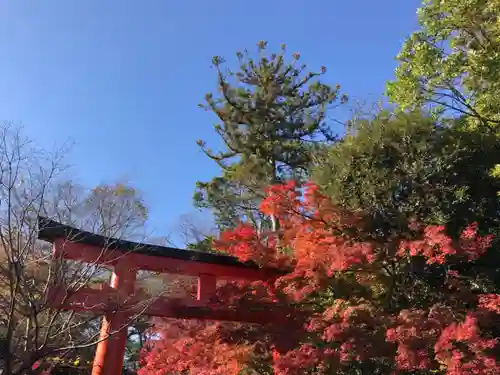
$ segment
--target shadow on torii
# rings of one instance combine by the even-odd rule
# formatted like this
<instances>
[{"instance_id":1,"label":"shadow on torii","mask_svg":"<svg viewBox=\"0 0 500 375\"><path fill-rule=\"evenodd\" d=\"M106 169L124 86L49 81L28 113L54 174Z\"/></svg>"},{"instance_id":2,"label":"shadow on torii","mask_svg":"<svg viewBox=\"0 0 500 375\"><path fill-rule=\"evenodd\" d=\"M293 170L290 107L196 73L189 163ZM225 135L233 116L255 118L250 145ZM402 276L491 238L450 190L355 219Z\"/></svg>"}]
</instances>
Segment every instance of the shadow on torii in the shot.
<instances>
[{"instance_id":1,"label":"shadow on torii","mask_svg":"<svg viewBox=\"0 0 500 375\"><path fill-rule=\"evenodd\" d=\"M38 220L39 229L38 238L53 243L53 258L83 261L108 267L112 270L110 285L102 285L100 290L88 287L73 291L69 291L62 286L54 283L50 286L47 298L48 305L53 308L69 310L89 311L104 315L100 335L102 340L98 344L91 375L121 375L122 371L127 335L126 327L131 317L140 313L147 316L175 318L249 322L250 323L267 323L271 320L269 304L255 310L240 309L225 305L210 303L210 298L215 295L217 280L239 280L272 282L281 274L277 270L268 268L259 268L256 264L248 262L242 263L232 256L144 244L105 237L71 227L40 216ZM137 271L148 271L193 276L198 277L197 299L175 299L161 296L150 303L133 298Z\"/></svg>"}]
</instances>

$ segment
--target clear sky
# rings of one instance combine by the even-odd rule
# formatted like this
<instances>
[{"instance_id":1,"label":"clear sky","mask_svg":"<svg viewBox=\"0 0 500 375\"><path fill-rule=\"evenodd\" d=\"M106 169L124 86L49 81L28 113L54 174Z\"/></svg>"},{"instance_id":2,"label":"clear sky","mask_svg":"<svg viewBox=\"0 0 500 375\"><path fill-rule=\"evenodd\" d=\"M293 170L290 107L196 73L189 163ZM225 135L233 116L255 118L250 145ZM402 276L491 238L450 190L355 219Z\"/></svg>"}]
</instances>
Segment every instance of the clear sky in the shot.
<instances>
[{"instance_id":1,"label":"clear sky","mask_svg":"<svg viewBox=\"0 0 500 375\"><path fill-rule=\"evenodd\" d=\"M193 0L70 0L15 0L0 2L0 119L23 123L27 135L48 149L69 140L76 143L68 157L79 182L89 186L126 178L144 193L151 215L151 227L157 229L155 235L165 234L182 214L191 211L191 199L196 179L207 180L219 173L216 166L202 154L195 143L196 139L206 139L212 146L219 143L213 132L214 117L197 107L206 92L216 89L215 75L209 64L213 55L221 55L234 62L234 52L247 48L252 51L259 40L268 40L270 49L286 42L290 52L298 51L310 68L328 67L328 82L341 84L344 91L354 97L374 101L383 93L385 81L391 78L396 65L394 58L406 36L416 28L416 10L421 0L311 0L302 2L295 0L213 1Z\"/></svg>"}]
</instances>

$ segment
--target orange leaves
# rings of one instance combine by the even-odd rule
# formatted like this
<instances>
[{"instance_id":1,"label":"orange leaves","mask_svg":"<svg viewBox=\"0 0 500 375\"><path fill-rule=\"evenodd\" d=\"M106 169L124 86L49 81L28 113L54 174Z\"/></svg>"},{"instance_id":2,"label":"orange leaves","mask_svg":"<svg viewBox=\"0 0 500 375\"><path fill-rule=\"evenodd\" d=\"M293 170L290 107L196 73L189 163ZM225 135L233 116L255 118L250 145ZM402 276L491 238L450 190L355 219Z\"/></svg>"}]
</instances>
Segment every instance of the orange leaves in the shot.
<instances>
[{"instance_id":1,"label":"orange leaves","mask_svg":"<svg viewBox=\"0 0 500 375\"><path fill-rule=\"evenodd\" d=\"M399 247L398 256L404 256L407 252L412 256L423 255L427 260L427 264L435 264L433 263L444 264L447 260L447 256L455 255L466 258L468 261L472 261L483 255L490 246L493 238L493 235L481 236L478 233L478 227L477 223L471 223L462 233L459 241L455 244L450 237L446 235L444 226L428 226L424 228L422 239L416 240L406 240L402 241Z\"/></svg>"},{"instance_id":2,"label":"orange leaves","mask_svg":"<svg viewBox=\"0 0 500 375\"><path fill-rule=\"evenodd\" d=\"M427 260L428 264L438 263L443 264L447 255L455 254L456 250L452 245L452 240L444 234L445 227L441 226L429 226L423 229L423 238L419 240L406 240L402 241L399 247L398 255L403 256L408 251L411 256L423 255Z\"/></svg>"},{"instance_id":3,"label":"orange leaves","mask_svg":"<svg viewBox=\"0 0 500 375\"><path fill-rule=\"evenodd\" d=\"M322 350L319 349L310 344L302 344L296 349L290 351L284 354L280 354L277 350L273 352L273 367L275 375L300 375L304 374L304 369L309 368L313 368L322 362L324 357Z\"/></svg>"},{"instance_id":4,"label":"orange leaves","mask_svg":"<svg viewBox=\"0 0 500 375\"><path fill-rule=\"evenodd\" d=\"M496 313L496 314L500 314L500 294L484 294L479 296L479 307L485 310Z\"/></svg>"},{"instance_id":5,"label":"orange leaves","mask_svg":"<svg viewBox=\"0 0 500 375\"><path fill-rule=\"evenodd\" d=\"M222 233L220 239L216 244L219 249L226 251L244 261L253 260L261 264L277 264L277 258L280 252L276 245L292 250L291 259L295 265L295 272L303 277L315 279L310 272L318 272L330 276L335 272L344 271L350 268L371 265L377 258L374 244L357 240L353 230L362 225L360 216L344 212L333 206L329 200L320 193L318 187L313 184L306 184L300 192L293 181L283 185L271 186L268 190L268 195L263 201L260 208L264 214L271 215L279 220L281 229L276 233L258 233L250 224L241 224L233 230ZM461 234L459 241L454 241L446 234L443 226L427 226L422 229L420 239L402 239L398 246L397 256L404 257L407 253L411 256L424 256L427 260L427 264L444 264L451 255L473 261L485 253L492 243L492 235L482 236L478 234L478 223L472 223ZM414 223L412 228L419 227Z\"/></svg>"},{"instance_id":6,"label":"orange leaves","mask_svg":"<svg viewBox=\"0 0 500 375\"><path fill-rule=\"evenodd\" d=\"M387 341L397 343L397 352L395 358L396 369L403 371L419 371L445 369L447 375L463 375L482 374L491 375L500 373L500 364L489 351L498 345L498 339L481 336L477 317L470 311L462 322L456 322L453 317L454 313L450 308L439 306L431 308L429 314L422 310L402 310L395 322L394 327L387 329Z\"/></svg>"},{"instance_id":7,"label":"orange leaves","mask_svg":"<svg viewBox=\"0 0 500 375\"><path fill-rule=\"evenodd\" d=\"M363 366L371 362L383 358L387 360L391 345L384 342L384 317L380 315L376 308L367 303L353 304L343 300L337 300L332 306L323 313L312 316L305 328L304 337L312 338L311 343L303 343L291 350L281 353L273 353L275 374L291 375L309 373L306 369L315 369L314 374L320 374L343 373L341 369L349 369L353 363Z\"/></svg>"},{"instance_id":8,"label":"orange leaves","mask_svg":"<svg viewBox=\"0 0 500 375\"><path fill-rule=\"evenodd\" d=\"M249 224L243 223L237 226L234 230L223 232L215 243L216 248L237 257L243 261L251 260L261 265L272 265L293 264L293 271L279 280L278 285L282 286L283 291L296 300L302 300L324 285L324 281L339 271L344 271L355 266L363 267L374 262L376 258L372 244L351 239L340 232L340 228L353 226L359 220L353 216L343 215L329 203L327 199L319 194L317 187L311 184L305 186L303 197L296 188L295 183L293 182L283 185L269 187L268 196L262 203L261 208L263 213L275 216L280 221L280 230L275 233L265 232L260 234ZM284 255L283 249L291 250L290 255Z\"/></svg>"},{"instance_id":9,"label":"orange leaves","mask_svg":"<svg viewBox=\"0 0 500 375\"><path fill-rule=\"evenodd\" d=\"M219 240L215 241L214 246L219 250L230 254L238 258L243 262L251 260L261 265L268 265L272 263L276 257L275 241L272 234L267 236L259 235L255 229L248 224L241 223L234 230L223 232L221 235Z\"/></svg>"},{"instance_id":10,"label":"orange leaves","mask_svg":"<svg viewBox=\"0 0 500 375\"><path fill-rule=\"evenodd\" d=\"M266 198L261 202L260 207L261 212L270 216L281 216L285 212L291 212L298 211L301 205L299 199L300 195L296 190L296 184L294 180L282 185L273 185L268 188Z\"/></svg>"},{"instance_id":11,"label":"orange leaves","mask_svg":"<svg viewBox=\"0 0 500 375\"><path fill-rule=\"evenodd\" d=\"M298 231L292 243L297 264L296 268L312 268L323 265L330 276L335 272L340 271L344 271L353 266L372 263L375 259L373 244L353 241L341 236L335 236L326 228L313 228L305 226L302 230Z\"/></svg>"},{"instance_id":12,"label":"orange leaves","mask_svg":"<svg viewBox=\"0 0 500 375\"><path fill-rule=\"evenodd\" d=\"M500 373L500 364L493 355L489 355L488 351L494 348L498 343L498 338L493 339L481 337L477 317L470 312L462 323L454 323L445 328L442 332L434 347L436 360L447 368L446 375L471 375L469 374L494 375Z\"/></svg>"},{"instance_id":13,"label":"orange leaves","mask_svg":"<svg viewBox=\"0 0 500 375\"><path fill-rule=\"evenodd\" d=\"M290 242L290 246L293 250L294 262L295 266L293 272L279 279L278 283L285 286L284 291L291 295L297 300L303 299L324 286L325 282L336 272L343 271L355 267L364 267L374 262L376 258L374 250L371 244L365 243L352 242L340 236L334 236L324 228L313 228L305 226L296 232L295 237Z\"/></svg>"},{"instance_id":14,"label":"orange leaves","mask_svg":"<svg viewBox=\"0 0 500 375\"><path fill-rule=\"evenodd\" d=\"M269 187L268 196L261 204L261 210L266 214L272 215L280 221L280 230L274 234L279 240L280 247L290 249L289 263L294 265L293 272L278 280L278 285L282 286L284 292L296 300L302 300L324 286L324 282L336 272L343 271L353 267L363 267L374 262L376 258L374 247L369 243L359 241L346 235L344 229L352 228L360 222L360 218L349 214L343 213L331 204L327 198L321 195L317 186L313 184L306 184L300 192L293 181L284 185ZM261 248L255 247L255 253L259 254Z\"/></svg>"},{"instance_id":15,"label":"orange leaves","mask_svg":"<svg viewBox=\"0 0 500 375\"><path fill-rule=\"evenodd\" d=\"M396 368L400 370L409 371L432 369L436 365L433 361L433 356L432 344L437 338L441 330L451 318L451 311L440 306L436 306L431 309L429 313L422 310L402 310L399 315L395 320L393 326L386 331L386 341L397 344L397 349L395 359Z\"/></svg>"},{"instance_id":16,"label":"orange leaves","mask_svg":"<svg viewBox=\"0 0 500 375\"><path fill-rule=\"evenodd\" d=\"M492 246L492 236L479 236L477 223L470 224L455 240L447 235L443 226L426 226L413 222L409 230L415 237L406 239L406 232L386 242L362 236L363 222L360 216L337 208L312 183L300 188L291 182L284 185L272 186L260 207L263 213L277 219L280 225L276 231L259 231L247 223L242 223L232 230L222 233L215 244L217 248L245 261L252 260L263 266L286 265L290 272L276 280L274 285L263 283L228 283L217 290L218 301L231 305L246 306L260 302L279 303L295 314L283 316L283 324L272 324L260 327L241 325L184 322L180 325L170 324L159 329L164 334L145 358L146 364L140 375L162 375L184 371L191 375L233 375L257 359L273 371L273 375L330 374L360 368L363 373L426 374L434 372L449 375L500 374L500 365L491 353L492 349L498 350L498 315L500 311L500 294L479 294L468 268ZM426 265L420 260L411 257L424 257Z\"/></svg>"},{"instance_id":17,"label":"orange leaves","mask_svg":"<svg viewBox=\"0 0 500 375\"><path fill-rule=\"evenodd\" d=\"M161 327L161 331L165 333L164 337L159 340L152 340L153 349L144 354L142 361L144 366L138 371L138 375L166 375L187 372L192 375L239 375L246 362L251 348L245 344L231 345L220 340L219 330L220 324L195 321L184 321L168 321Z\"/></svg>"},{"instance_id":18,"label":"orange leaves","mask_svg":"<svg viewBox=\"0 0 500 375\"><path fill-rule=\"evenodd\" d=\"M493 235L480 236L478 233L478 223L475 222L470 225L461 233L460 240L458 246L461 255L463 255L470 261L475 260L485 253L491 245L493 239Z\"/></svg>"},{"instance_id":19,"label":"orange leaves","mask_svg":"<svg viewBox=\"0 0 500 375\"><path fill-rule=\"evenodd\" d=\"M384 341L384 319L374 307L367 303L362 303L354 305L349 304L345 301L337 300L334 304L332 308L326 310L322 317L326 324L322 334L322 338L329 346L328 353L337 355L340 364L346 365L353 361L365 361L383 356L387 353L387 346Z\"/></svg>"}]
</instances>

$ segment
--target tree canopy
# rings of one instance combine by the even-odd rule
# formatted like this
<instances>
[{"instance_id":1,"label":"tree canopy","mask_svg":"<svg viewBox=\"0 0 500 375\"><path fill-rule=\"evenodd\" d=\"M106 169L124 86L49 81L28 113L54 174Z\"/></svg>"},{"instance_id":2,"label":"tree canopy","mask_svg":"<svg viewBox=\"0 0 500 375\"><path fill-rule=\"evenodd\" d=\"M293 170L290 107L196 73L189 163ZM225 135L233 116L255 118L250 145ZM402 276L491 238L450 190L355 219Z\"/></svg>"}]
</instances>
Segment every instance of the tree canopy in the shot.
<instances>
[{"instance_id":1,"label":"tree canopy","mask_svg":"<svg viewBox=\"0 0 500 375\"><path fill-rule=\"evenodd\" d=\"M470 119L470 124L474 127L480 126L497 129L500 122L499 108L500 86L500 25L498 18L500 4L499 0L425 0L418 12L420 28L406 40L397 58L400 63L396 70L396 80L388 83L388 96L403 109L412 108L419 108L423 105L429 104L454 115L464 115Z\"/></svg>"},{"instance_id":2,"label":"tree canopy","mask_svg":"<svg viewBox=\"0 0 500 375\"><path fill-rule=\"evenodd\" d=\"M220 173L209 180L196 183L194 206L208 210L215 218L217 232L203 232L187 221L184 226L188 249L223 252L239 259L283 271L276 280L265 282L219 282L207 308L217 303L248 310L264 302L286 312L278 319L257 324L169 319L139 320L131 330L139 339L129 346L128 358L142 375L500 375L500 0L425 0L418 12L419 28L403 42L394 79L387 83L387 96L395 106L378 108L375 113L350 118L341 136L333 131L335 109L348 101L338 85L325 84L326 67L310 72L298 52L289 55L284 44L277 53L269 52L265 41L258 42L256 55L246 50L236 53L237 69L226 69L225 59L217 55L212 61L217 80L216 92L207 94L201 107L217 117L214 129L222 142L221 150L213 150L203 139L197 142L206 156L220 167ZM51 263L43 260L46 250L33 240L33 218L38 212L107 236L131 238L142 234L148 211L140 194L127 184L101 185L83 194L73 183L53 181L52 163L31 174L37 158L26 160L0 136L0 165L2 172L0 180L0 315L6 334L0 329L0 359L7 363L8 375L23 375L55 366L56 359L67 366L88 357L88 346L81 344L98 331L97 322L77 330L83 318L70 325L62 314L50 321L51 310L40 304ZM167 277L154 284L152 275L141 275L139 282L161 290L175 287L181 297L193 297L196 280ZM16 175L16 184L6 177Z\"/></svg>"},{"instance_id":3,"label":"tree canopy","mask_svg":"<svg viewBox=\"0 0 500 375\"><path fill-rule=\"evenodd\" d=\"M294 141L304 163L284 165L286 173L276 173L272 161L286 161L289 154L286 147L273 147L262 131L268 123L265 101L250 100L243 89L240 110L232 107L237 91L222 96L221 105L209 105L229 127L216 126L228 147L227 153L215 154L206 149L207 155L221 163L224 173L216 185L224 187L227 198L204 205L218 210L234 207L230 201L241 186L258 188L259 195L251 195L253 211L258 207L261 222L240 211L230 225L222 225L219 237L207 239L213 248L245 260L290 271L273 283L226 283L218 288L216 300L249 308L259 301L271 301L290 310L281 321L258 326L241 323L163 320L157 327L158 340L151 341L151 350L144 352L141 374L179 374L360 375L364 374L447 375L496 374L500 372L500 324L499 183L500 145L498 141L500 10L498 1L466 0L425 1L419 12L420 28L406 40L399 55L395 81L388 82L387 94L397 107L378 110L373 116L357 116L349 121L344 137L319 136L314 143ZM252 108L253 121L243 122L246 106ZM255 138L246 137L252 127L259 129ZM278 225L259 225L273 219ZM242 178L254 178L254 185ZM327 107L321 117L328 118Z\"/></svg>"},{"instance_id":4,"label":"tree canopy","mask_svg":"<svg viewBox=\"0 0 500 375\"><path fill-rule=\"evenodd\" d=\"M262 235L249 224L242 224L234 230L223 233L216 246L244 260L253 260L265 265L286 265L293 270L267 287L258 282L246 288L233 286L228 297L250 307L255 299L280 301L289 304L291 315L283 317L281 324L272 323L258 327L242 324L168 321L158 327L160 338L152 342L153 349L146 354L140 374L289 374L423 374L438 373L450 375L473 374L497 374L500 368L497 356L500 312L500 298L498 285L483 283L488 274L479 268L472 273L466 272L490 252L499 252L492 235L479 235L477 223L470 223L454 239L446 234L444 226L426 224L416 221L409 226L407 234L382 241L366 238L363 232L363 217L335 206L313 183L300 193L293 182L272 187L261 205L262 212L280 218L280 230ZM227 285L219 289L219 300L224 301L228 296ZM498 273L497 265L489 263L490 271ZM288 247L290 255L283 255L282 247Z\"/></svg>"},{"instance_id":5,"label":"tree canopy","mask_svg":"<svg viewBox=\"0 0 500 375\"><path fill-rule=\"evenodd\" d=\"M227 149L216 152L209 148L202 139L197 142L208 157L218 163L223 173L209 182L198 182L194 200L198 206L212 209L221 228L235 225L244 216L258 222L258 203L263 197L264 190L267 185L290 179L302 180L307 175L312 153L319 141L331 142L336 138L326 118L327 110L347 100L346 95L340 95L340 86L332 87L317 79L326 73L326 67L321 67L320 72L308 72L306 65L300 62L300 54L295 52L287 63L286 48L283 44L279 53L266 54L267 41L258 43L258 57L254 58L248 51L236 53L240 66L237 71L223 69L224 58L217 56L212 61L217 74L218 94L209 93L205 97L206 104L201 106L215 114L219 122L213 127Z\"/></svg>"}]
</instances>

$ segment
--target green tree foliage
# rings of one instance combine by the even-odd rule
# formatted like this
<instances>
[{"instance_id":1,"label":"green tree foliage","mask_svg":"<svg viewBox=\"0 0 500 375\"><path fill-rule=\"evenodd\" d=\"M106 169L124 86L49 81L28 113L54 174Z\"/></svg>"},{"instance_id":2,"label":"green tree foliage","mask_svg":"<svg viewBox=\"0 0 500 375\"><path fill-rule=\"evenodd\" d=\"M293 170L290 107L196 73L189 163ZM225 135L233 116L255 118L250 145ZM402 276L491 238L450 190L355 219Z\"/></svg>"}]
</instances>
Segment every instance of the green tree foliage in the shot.
<instances>
[{"instance_id":1,"label":"green tree foliage","mask_svg":"<svg viewBox=\"0 0 500 375\"><path fill-rule=\"evenodd\" d=\"M414 223L412 234L382 241L363 237L363 218L336 207L311 183L298 191L294 182L283 185L274 185L261 207L264 213L277 216L282 224L278 232L267 232L262 237L250 224L242 224L235 229L224 232L216 245L243 261L252 260L264 265L287 264L289 272L272 283L230 283L219 286L217 296L223 304L251 311L256 302L269 301L291 309L287 312L267 306L269 313L260 326L191 320L168 320L156 326L159 339L150 340L151 348L144 353L143 366L138 373L144 375L176 373L190 375L206 373L217 375L268 374L279 375L359 375L363 374L464 375L480 374L493 375L500 373L500 364L498 360L500 296L498 287L484 288L488 267L477 266L487 251L498 252L498 247L492 248L491 236L480 236L474 222L462 232L458 241L445 235L443 226ZM283 245L292 250L284 257L279 250ZM493 262L488 263L489 270L498 266ZM281 241L265 241L278 237Z\"/></svg>"},{"instance_id":2,"label":"green tree foliage","mask_svg":"<svg viewBox=\"0 0 500 375\"><path fill-rule=\"evenodd\" d=\"M287 322L262 328L235 328L221 324L216 327L198 322L186 322L181 331L172 322L161 328L165 338L152 344L159 346L147 354L143 375L168 370L195 374L208 368L219 374L264 373L280 375L299 374L492 374L499 373L500 254L499 243L500 181L491 170L499 172L500 148L498 140L500 119L500 2L496 0L426 0L419 14L421 28L407 39L399 56L395 82L388 83L388 95L403 111L379 111L375 116L351 120L350 132L340 141L319 148L316 143L302 142L305 164L289 165L274 156L271 138L247 138L257 121L244 122L245 92L238 109L235 90L228 96L222 83L220 103L208 96L208 106L224 123L216 128L229 149L218 155L204 148L207 154L221 164L225 173L211 184L199 184L199 203L242 217L246 212L236 205L235 192L251 192L237 203L258 202L250 188L260 193L264 183L275 183L312 176L313 183L304 188L291 183L274 186L261 208L269 216L283 220L279 231L262 233L251 221L225 231L218 240L219 248L241 259L273 265L287 264L293 270L266 292L310 309L315 317L299 327ZM276 159L285 166L284 173L272 167ZM239 77L220 73L220 60L214 60L221 78ZM265 295L257 284L251 295L261 292ZM247 141L257 139L259 148ZM260 369L271 362L274 368Z\"/></svg>"},{"instance_id":3,"label":"green tree foliage","mask_svg":"<svg viewBox=\"0 0 500 375\"><path fill-rule=\"evenodd\" d=\"M364 238L382 243L389 243L399 238L412 236L413 223L425 223L429 225L444 225L451 238L457 238L463 229L472 222L478 222L483 233L500 234L499 217L500 207L497 192L500 188L500 181L490 175L489 171L500 157L496 135L465 131L456 125L438 126L432 118L420 112L396 113L382 112L373 118L354 122L352 132L325 153L314 170L314 179L333 204L349 212L355 212L364 217L365 228L361 231ZM432 284L439 278L440 270L436 272L425 266L421 259L414 259L412 273L420 274L419 284L407 283L400 291L402 299L394 298L392 303L401 303L408 298L425 300L432 298L436 301L447 298L445 294L437 291ZM480 273L482 277L476 286L486 291L500 287L500 259L496 248L489 252L471 268L467 266L458 269L473 278Z\"/></svg>"},{"instance_id":4,"label":"green tree foliage","mask_svg":"<svg viewBox=\"0 0 500 375\"><path fill-rule=\"evenodd\" d=\"M350 210L362 211L372 218L373 230L385 236L394 231L398 233L413 220L423 221L430 224L447 224L453 226L452 233L468 223L479 220L491 229L498 224L497 214L500 208L496 193L500 187L500 183L487 173L500 158L500 153L495 135L466 132L455 124L440 126L430 117L420 112L394 113L383 111L371 119L361 119L353 123L353 131L324 153L315 167L314 177L327 195L336 204Z\"/></svg>"},{"instance_id":5,"label":"green tree foliage","mask_svg":"<svg viewBox=\"0 0 500 375\"><path fill-rule=\"evenodd\" d=\"M186 249L204 251L208 252L213 251L213 242L215 238L212 236L208 236L203 239L203 240L188 244Z\"/></svg>"},{"instance_id":6,"label":"green tree foliage","mask_svg":"<svg viewBox=\"0 0 500 375\"><path fill-rule=\"evenodd\" d=\"M128 370L130 374L134 373L138 370L139 366L139 362L141 351L144 349L145 343L148 337L147 332L152 326L149 319L142 318L137 321L130 327L128 331L126 349L125 354L124 367Z\"/></svg>"},{"instance_id":7,"label":"green tree foliage","mask_svg":"<svg viewBox=\"0 0 500 375\"><path fill-rule=\"evenodd\" d=\"M215 324L199 321L167 322L157 327L160 339L151 342L151 350L144 351L144 365L139 375L176 372L194 375L208 371L213 374L336 375L381 374L446 375L499 374L500 261L498 243L486 233L498 233L499 181L488 174L500 151L495 134L467 131L457 122L450 121L446 126L420 111L406 113L380 112L374 118L352 120L351 132L319 156L312 174L314 182L298 189L293 181L272 187L260 208L265 214L279 217L281 225L278 231L261 233L248 222L222 233L214 246L244 261L252 260L262 265L287 265L289 272L267 289L260 282L240 288L230 283L219 287L217 298L250 310L256 301L272 301L291 308L290 314L282 313L282 319L267 325Z\"/></svg>"},{"instance_id":8,"label":"green tree foliage","mask_svg":"<svg viewBox=\"0 0 500 375\"><path fill-rule=\"evenodd\" d=\"M290 62L286 62L284 44L279 53L265 54L267 42L260 42L258 46L259 57L255 60L247 51L236 53L240 65L238 71L222 70L224 58L214 56L213 64L217 72L219 94L208 93L205 98L206 102L202 107L217 115L219 122L215 126L216 133L221 137L226 149L217 153L207 147L202 139L198 143L207 156L218 163L224 173L208 182L198 182L194 202L200 207L213 209L219 227L233 226L242 217L254 219L258 201L263 197L263 189L269 184L292 178L300 180L306 173L311 161L311 151L318 147L317 141L331 141L335 139L326 121L326 111L337 102L343 103L347 98L339 95L339 86L332 87L321 82L317 79L327 71L323 66L320 72L306 72L306 65L299 63L300 54L294 53Z\"/></svg>"},{"instance_id":9,"label":"green tree foliage","mask_svg":"<svg viewBox=\"0 0 500 375\"><path fill-rule=\"evenodd\" d=\"M500 26L499 18L500 8L500 0L441 0L435 1L425 0L423 6L418 12L420 28L406 40L397 58L400 64L396 70L396 80L388 84L388 96L403 108L418 108L425 104L431 104L439 108L470 117L472 124L493 127L497 127L500 122Z\"/></svg>"}]
</instances>

